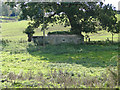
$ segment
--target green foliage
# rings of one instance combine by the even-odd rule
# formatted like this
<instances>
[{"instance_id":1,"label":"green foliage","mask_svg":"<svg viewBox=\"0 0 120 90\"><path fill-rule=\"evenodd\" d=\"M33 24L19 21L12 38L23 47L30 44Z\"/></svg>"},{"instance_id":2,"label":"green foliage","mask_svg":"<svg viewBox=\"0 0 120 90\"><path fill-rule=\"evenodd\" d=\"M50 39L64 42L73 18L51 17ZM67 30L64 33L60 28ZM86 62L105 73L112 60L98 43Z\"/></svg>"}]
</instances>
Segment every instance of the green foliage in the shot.
<instances>
[{"instance_id":1,"label":"green foliage","mask_svg":"<svg viewBox=\"0 0 120 90\"><path fill-rule=\"evenodd\" d=\"M80 35L82 33L80 32L90 33L99 31L95 28L99 26L106 29L107 27L108 29L108 31L113 31L113 27L116 23L117 19L115 15L116 15L116 11L112 9L112 6L110 5L103 5L102 1L101 3L93 2L89 2L85 3L85 2L80 3L76 2L69 3L61 2L62 3L50 2L51 3L47 2L41 3L42 2L36 3L29 3L21 2L23 3L19 3L21 10L22 10L21 19L28 19L28 18L34 22L30 23L26 30L24 32L27 34L31 33L31 36L34 32L34 29L40 27L38 26L42 26L42 29L40 30L47 29L49 25L49 23L55 24L57 23L64 24L65 28L67 26L71 26L71 31L72 33ZM53 12L55 13L45 16L44 17L44 13L51 13L49 12ZM8 4L12 5L11 3ZM15 4L14 2L13 4Z\"/></svg>"},{"instance_id":2,"label":"green foliage","mask_svg":"<svg viewBox=\"0 0 120 90\"><path fill-rule=\"evenodd\" d=\"M119 22L120 20L120 14L117 14L117 18Z\"/></svg>"},{"instance_id":3,"label":"green foliage","mask_svg":"<svg viewBox=\"0 0 120 90\"><path fill-rule=\"evenodd\" d=\"M70 34L71 35L73 33L66 31L58 31L54 32L49 32L48 35L53 34Z\"/></svg>"},{"instance_id":4,"label":"green foliage","mask_svg":"<svg viewBox=\"0 0 120 90\"><path fill-rule=\"evenodd\" d=\"M51 45L47 45L43 50L43 46L36 46L31 42L27 42L24 34L19 32L23 31L26 26L28 21L18 21L20 22L16 22L4 23L2 25L2 34L4 39L1 42L3 43L1 57L2 55L2 78L1 83L2 81L2 87L11 87L15 88L18 87L20 88L25 87L29 87L34 88L32 87L43 88L50 88L48 87L55 88L78 88L99 87L116 87L116 82L114 78L115 78L111 72L106 72L106 70L107 66L112 65L111 70L116 73L116 60L118 53L118 44L116 43L111 43L103 41L90 42L88 45L75 45L69 44ZM93 37L93 40L99 40L100 36L102 36L101 40L105 40L107 38L105 37L110 37L108 32L102 31L97 34L91 34L90 37ZM54 27L50 27L47 32L56 30L60 30L60 31L64 29L67 31L69 29L64 28L63 26L57 25ZM42 35L42 32L38 29L36 34L34 35ZM60 29L57 28L60 27ZM19 39L22 38L24 39Z\"/></svg>"},{"instance_id":5,"label":"green foliage","mask_svg":"<svg viewBox=\"0 0 120 90\"><path fill-rule=\"evenodd\" d=\"M28 25L27 25L29 21L27 21L23 20L23 21L12 22L6 23L2 23L2 32L1 32L3 40L4 39L8 39L12 41L25 40L27 40L27 36L23 32ZM98 31L98 33L90 33L88 34L92 42L93 41L99 41L97 40L102 41L100 40L105 41L106 41L106 40L108 37L110 41L111 39L111 33L110 33L106 31L102 30L103 31ZM65 27L62 25L56 24L58 25L54 25L54 27L50 26L48 30L46 30L46 34L50 32L54 32L57 31L55 32L59 31L61 32L68 31L69 33L70 27ZM43 34L43 33L40 29L42 28L40 27L36 29L35 28L35 32L34 36L42 36ZM118 34L114 34L114 41L118 41ZM84 35L85 37L85 33L81 33ZM18 27L15 27L16 26Z\"/></svg>"},{"instance_id":6,"label":"green foliage","mask_svg":"<svg viewBox=\"0 0 120 90\"><path fill-rule=\"evenodd\" d=\"M44 48L44 49L40 46L34 46L34 44L30 42L30 43L22 41L23 42L20 41L16 42L6 42L7 44L8 45L3 48L2 54L1 52L2 58L2 83L2 87L30 87L41 87L47 88L48 86L51 87L57 87L55 88L62 87L72 88L75 87L79 88L86 87L115 87L117 83L113 80L115 80L111 73L112 72L108 73L106 71L106 67L110 65L113 65L110 69L114 72L115 69L116 71L116 59L112 57L117 56L117 45L71 45L65 44L57 45L49 45Z\"/></svg>"},{"instance_id":7,"label":"green foliage","mask_svg":"<svg viewBox=\"0 0 120 90\"><path fill-rule=\"evenodd\" d=\"M14 8L14 7L15 6L11 7L7 5L3 2L2 3L2 7L1 6L0 8L2 8L2 12L2 16L18 16L19 15L21 11L19 7ZM15 3L11 3L11 5L13 4Z\"/></svg>"}]
</instances>

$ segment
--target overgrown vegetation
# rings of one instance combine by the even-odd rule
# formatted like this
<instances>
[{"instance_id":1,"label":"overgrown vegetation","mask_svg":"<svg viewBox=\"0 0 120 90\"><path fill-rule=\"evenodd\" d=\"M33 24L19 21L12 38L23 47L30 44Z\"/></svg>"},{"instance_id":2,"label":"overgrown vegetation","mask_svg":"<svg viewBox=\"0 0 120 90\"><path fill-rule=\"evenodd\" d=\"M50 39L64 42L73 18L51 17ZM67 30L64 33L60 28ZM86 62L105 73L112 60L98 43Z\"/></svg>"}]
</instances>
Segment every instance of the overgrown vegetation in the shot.
<instances>
[{"instance_id":1,"label":"overgrown vegetation","mask_svg":"<svg viewBox=\"0 0 120 90\"><path fill-rule=\"evenodd\" d=\"M34 46L33 42L29 43L25 41L16 41L2 40L3 44L2 54L2 87L27 87L54 88L73 88L78 87L76 88L99 87L116 87L116 66L116 62L117 58L118 48L117 44L106 44L82 45L63 44L57 45L48 45L44 48L41 46ZM107 66L111 65L111 67Z\"/></svg>"},{"instance_id":2,"label":"overgrown vegetation","mask_svg":"<svg viewBox=\"0 0 120 90\"><path fill-rule=\"evenodd\" d=\"M53 32L49 32L48 35L55 34L65 34L63 35L67 34L72 35L72 33L68 31L57 31Z\"/></svg>"},{"instance_id":3,"label":"overgrown vegetation","mask_svg":"<svg viewBox=\"0 0 120 90\"><path fill-rule=\"evenodd\" d=\"M118 21L116 16L117 12L118 11L114 10L112 5L105 5L102 1L100 2L58 2L38 2L40 3L33 2L35 3L27 2L8 2L6 3L12 7L16 7L18 3L21 9L22 13L20 16L20 19L25 20L29 19L33 22L30 22L26 29L24 31L28 36L28 41L31 42L32 38L32 37L35 32L34 30L40 26L42 27L41 30L41 31L48 30L49 27L52 23L52 26L56 24L61 24L65 26L63 27L71 26L70 32L74 34L81 35L82 35L83 32L87 34L88 33L96 33L104 29L106 31L111 33L112 35L112 42L113 40L113 36L115 33L119 33L120 29L120 22ZM45 16L44 14L46 14L48 13L50 14ZM44 39L43 41L45 42Z\"/></svg>"},{"instance_id":4,"label":"overgrown vegetation","mask_svg":"<svg viewBox=\"0 0 120 90\"><path fill-rule=\"evenodd\" d=\"M117 42L118 40L118 34L114 34L114 41L116 42L111 42L111 33L102 30L97 33L87 33L91 40L90 42L86 42L83 44L76 45L72 44L47 45L46 46L46 47L34 45L34 43L32 42L27 42L27 37L23 32L27 26L28 21L7 22L3 20L6 23L2 23L2 41L1 39L2 46L0 45L1 49L2 63L2 77L1 81L2 85L2 88L7 88L14 87L12 88L21 87L30 87L51 88L89 88L108 87L117 87L117 73L118 47L119 43ZM65 27L62 25L58 25L58 24L53 27L51 25L47 31L46 29L46 35L48 32L53 33L60 33L63 31L65 31L61 33L69 33L71 27ZM35 35L43 35L41 30L41 26L35 30ZM83 33L81 34L85 35L87 34Z\"/></svg>"}]
</instances>

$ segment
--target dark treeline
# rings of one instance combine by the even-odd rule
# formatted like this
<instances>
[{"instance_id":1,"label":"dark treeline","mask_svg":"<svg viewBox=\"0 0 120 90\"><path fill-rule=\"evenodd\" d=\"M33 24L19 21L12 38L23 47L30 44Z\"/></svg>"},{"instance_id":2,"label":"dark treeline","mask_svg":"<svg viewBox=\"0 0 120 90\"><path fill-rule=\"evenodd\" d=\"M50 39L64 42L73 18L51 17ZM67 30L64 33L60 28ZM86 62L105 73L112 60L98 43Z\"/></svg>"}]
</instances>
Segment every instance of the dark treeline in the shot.
<instances>
[{"instance_id":1,"label":"dark treeline","mask_svg":"<svg viewBox=\"0 0 120 90\"><path fill-rule=\"evenodd\" d=\"M3 2L2 1L2 6L0 8L2 17L3 16L16 16L20 15L21 10L20 10L19 6L18 6L14 8L13 8L8 5L7 5Z\"/></svg>"}]
</instances>

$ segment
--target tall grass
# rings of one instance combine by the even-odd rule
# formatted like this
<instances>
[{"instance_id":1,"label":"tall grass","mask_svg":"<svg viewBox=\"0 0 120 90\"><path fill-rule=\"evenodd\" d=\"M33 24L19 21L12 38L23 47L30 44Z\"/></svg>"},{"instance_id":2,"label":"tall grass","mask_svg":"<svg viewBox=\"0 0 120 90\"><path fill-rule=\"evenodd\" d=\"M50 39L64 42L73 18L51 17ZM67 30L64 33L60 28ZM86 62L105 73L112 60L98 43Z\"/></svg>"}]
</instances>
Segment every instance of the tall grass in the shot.
<instances>
[{"instance_id":1,"label":"tall grass","mask_svg":"<svg viewBox=\"0 0 120 90\"><path fill-rule=\"evenodd\" d=\"M94 45L89 45L85 44L81 45L68 44L52 45L48 45L44 48L41 46L34 46L34 43L30 42L30 43L23 40L19 41L20 40L16 41L2 40L6 44L2 44L5 45L2 51L2 83L3 87L40 87L49 88L47 87L56 88L61 88L59 87L66 88L73 88L98 87L114 87L116 86L116 82L113 75L109 70L108 72L107 66L111 65L112 67L109 69L116 73L116 62L114 56L117 55L117 45L113 44L109 44L102 45L98 44Z\"/></svg>"}]
</instances>

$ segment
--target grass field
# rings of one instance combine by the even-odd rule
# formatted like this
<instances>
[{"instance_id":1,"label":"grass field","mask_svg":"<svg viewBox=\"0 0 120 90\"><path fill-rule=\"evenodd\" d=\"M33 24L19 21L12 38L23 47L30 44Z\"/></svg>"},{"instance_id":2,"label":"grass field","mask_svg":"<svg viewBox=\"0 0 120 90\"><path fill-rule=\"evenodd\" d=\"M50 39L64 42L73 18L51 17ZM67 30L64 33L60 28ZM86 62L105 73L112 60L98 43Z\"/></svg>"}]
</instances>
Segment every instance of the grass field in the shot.
<instances>
[{"instance_id":1,"label":"grass field","mask_svg":"<svg viewBox=\"0 0 120 90\"><path fill-rule=\"evenodd\" d=\"M35 46L33 42L27 42L27 35L22 33L25 28L26 28L28 21L18 21L20 22L16 22L2 23L2 35L3 41L1 57L2 55L2 87L38 87L43 88L41 87L47 88L51 87L52 88L59 88L63 87L72 88L78 87L76 88L95 87L116 87L116 76L111 73L108 69L112 70L112 72L116 74L116 70L118 49L118 45L116 44L94 45L89 45L85 44L81 45L66 44L54 45L48 45L44 48L41 46ZM104 31L102 31L97 34L90 34L91 40L106 40L107 37L111 39L111 34ZM50 31L57 30L69 30L70 27L66 28L62 26L58 25L57 25L53 27L50 27L48 31L46 33ZM36 35L42 35L42 31L41 33L40 28L36 30L35 36ZM115 35L113 40L117 41L117 35ZM11 40L12 42L8 41Z\"/></svg>"},{"instance_id":2,"label":"grass field","mask_svg":"<svg viewBox=\"0 0 120 90\"><path fill-rule=\"evenodd\" d=\"M99 45L73 45L63 44L55 46L56 45L47 45L45 49L41 46L34 46L34 44L25 42L24 43L16 42L9 42L11 43L7 43L7 45L3 47L2 58L2 72L3 80L6 79L10 82L4 82L2 83L2 87L48 87L48 85L53 88L54 87L72 87L70 88L77 87L105 87L114 87L116 86L115 81L111 75L111 74L107 69L110 64L113 71L116 71L117 50L117 45L111 45L107 46ZM71 83L69 85L69 79L71 79ZM93 85L89 83L93 81ZM59 76L60 73L62 73L62 77L61 75ZM66 79L68 81L63 81ZM77 81L73 81L76 80L77 78Z\"/></svg>"},{"instance_id":3,"label":"grass field","mask_svg":"<svg viewBox=\"0 0 120 90\"><path fill-rule=\"evenodd\" d=\"M22 39L23 40L27 40L27 35L24 33L23 32L27 26L27 23L30 21L19 21L17 22L12 22L6 23L2 23L2 38L5 39L14 40L18 40ZM105 31L99 31L101 32L91 34L87 34L90 36L91 40L92 41L96 41L100 40L101 41L105 41L108 37L110 41L112 37L111 38L111 33L109 33ZM70 30L70 27L65 28L64 26L60 25L56 25L52 27L51 25L47 31L46 29L46 34L49 32L61 30L60 31L62 30L65 31ZM44 34L41 32L41 28L37 28L35 31L35 32L34 36L39 35L37 36L42 35ZM118 41L118 34L115 34L114 37L114 41ZM85 35L84 32L83 34Z\"/></svg>"}]
</instances>

